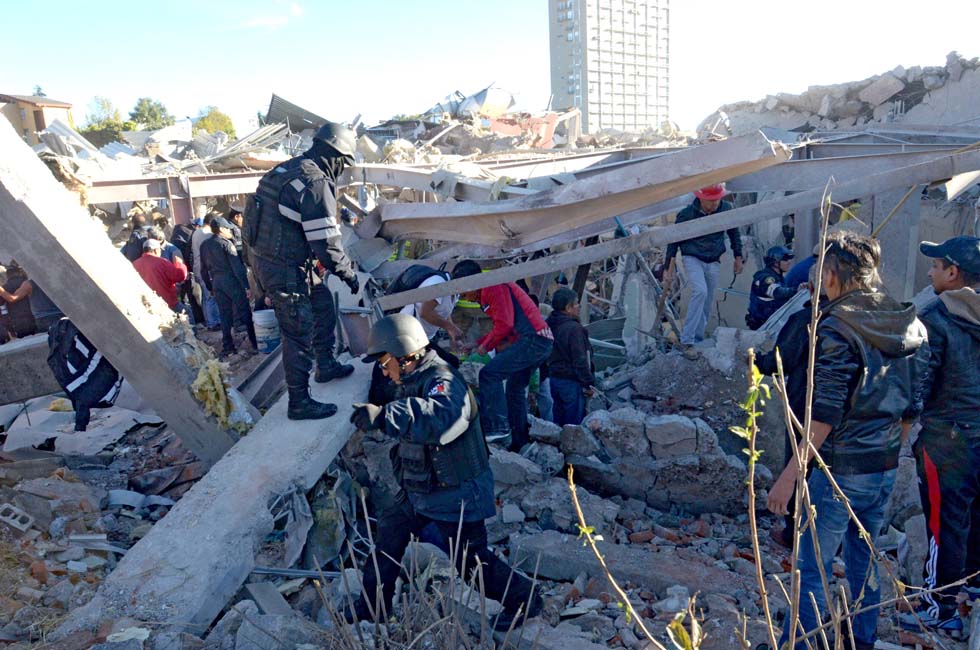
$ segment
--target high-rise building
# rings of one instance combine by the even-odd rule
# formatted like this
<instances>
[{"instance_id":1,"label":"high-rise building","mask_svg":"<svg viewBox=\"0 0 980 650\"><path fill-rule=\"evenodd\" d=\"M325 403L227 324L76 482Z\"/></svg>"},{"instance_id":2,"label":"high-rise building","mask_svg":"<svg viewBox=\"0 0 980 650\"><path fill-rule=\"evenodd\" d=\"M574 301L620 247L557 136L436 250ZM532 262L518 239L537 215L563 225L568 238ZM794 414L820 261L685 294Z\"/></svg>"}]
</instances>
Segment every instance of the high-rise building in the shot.
<instances>
[{"instance_id":1,"label":"high-rise building","mask_svg":"<svg viewBox=\"0 0 980 650\"><path fill-rule=\"evenodd\" d=\"M549 0L552 107L556 109L580 108L583 115L583 130L593 133L605 128L632 131L658 126L668 118L669 56L669 0Z\"/></svg>"}]
</instances>

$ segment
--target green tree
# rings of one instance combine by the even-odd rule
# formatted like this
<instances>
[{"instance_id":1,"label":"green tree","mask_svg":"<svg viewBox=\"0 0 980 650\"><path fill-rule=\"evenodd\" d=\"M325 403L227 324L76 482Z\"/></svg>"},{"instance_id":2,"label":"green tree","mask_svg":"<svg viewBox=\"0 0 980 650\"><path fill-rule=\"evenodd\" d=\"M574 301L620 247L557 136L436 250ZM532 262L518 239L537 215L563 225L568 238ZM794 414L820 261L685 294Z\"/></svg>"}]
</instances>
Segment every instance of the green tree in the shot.
<instances>
[{"instance_id":1,"label":"green tree","mask_svg":"<svg viewBox=\"0 0 980 650\"><path fill-rule=\"evenodd\" d=\"M86 126L80 130L80 133L96 146L100 147L111 142L122 142L121 132L135 130L135 123L123 120L119 111L107 97L95 96L89 106L89 112L86 117Z\"/></svg>"},{"instance_id":2,"label":"green tree","mask_svg":"<svg viewBox=\"0 0 980 650\"><path fill-rule=\"evenodd\" d=\"M204 131L210 134L220 131L224 132L232 139L236 138L234 126L230 117L214 106L210 106L201 110L200 115L194 125L194 132Z\"/></svg>"},{"instance_id":3,"label":"green tree","mask_svg":"<svg viewBox=\"0 0 980 650\"><path fill-rule=\"evenodd\" d=\"M40 97L46 97L46 95L43 91L41 86L38 84L39 85L35 85L33 91L33 95Z\"/></svg>"},{"instance_id":4,"label":"green tree","mask_svg":"<svg viewBox=\"0 0 980 650\"><path fill-rule=\"evenodd\" d=\"M154 130L163 128L175 124L175 119L161 102L147 97L143 97L138 99L134 109L129 113L130 120L140 125L147 130Z\"/></svg>"}]
</instances>

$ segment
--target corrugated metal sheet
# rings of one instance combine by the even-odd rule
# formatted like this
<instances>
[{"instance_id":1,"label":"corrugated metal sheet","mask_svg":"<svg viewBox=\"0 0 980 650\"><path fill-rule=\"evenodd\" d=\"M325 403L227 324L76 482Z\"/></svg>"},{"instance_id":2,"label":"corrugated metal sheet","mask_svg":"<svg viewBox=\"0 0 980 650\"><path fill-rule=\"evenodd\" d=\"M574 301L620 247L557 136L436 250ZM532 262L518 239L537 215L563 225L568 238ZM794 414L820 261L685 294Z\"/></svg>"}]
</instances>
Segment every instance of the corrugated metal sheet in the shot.
<instances>
[{"instance_id":1,"label":"corrugated metal sheet","mask_svg":"<svg viewBox=\"0 0 980 650\"><path fill-rule=\"evenodd\" d=\"M114 158L125 155L128 156L135 156L136 152L133 148L125 144L117 142L111 142L99 149L99 151L105 155Z\"/></svg>"},{"instance_id":2,"label":"corrugated metal sheet","mask_svg":"<svg viewBox=\"0 0 980 650\"><path fill-rule=\"evenodd\" d=\"M287 124L291 131L297 132L307 128L317 128L323 125L327 120L282 98L277 95L273 94L270 102L270 106L265 119L267 124Z\"/></svg>"},{"instance_id":3,"label":"corrugated metal sheet","mask_svg":"<svg viewBox=\"0 0 980 650\"><path fill-rule=\"evenodd\" d=\"M55 119L44 131L49 132L57 135L66 140L74 147L85 150L93 154L98 153L98 149L93 144L87 140L79 133L59 119Z\"/></svg>"}]
</instances>

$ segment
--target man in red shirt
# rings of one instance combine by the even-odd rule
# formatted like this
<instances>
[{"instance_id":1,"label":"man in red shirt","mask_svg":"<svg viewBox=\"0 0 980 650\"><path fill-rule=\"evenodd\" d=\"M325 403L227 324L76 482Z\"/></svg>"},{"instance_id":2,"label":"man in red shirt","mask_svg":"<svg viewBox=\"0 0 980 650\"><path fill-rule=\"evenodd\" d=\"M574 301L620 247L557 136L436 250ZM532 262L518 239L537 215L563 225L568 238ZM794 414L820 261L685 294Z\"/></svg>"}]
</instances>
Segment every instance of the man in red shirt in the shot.
<instances>
[{"instance_id":1,"label":"man in red shirt","mask_svg":"<svg viewBox=\"0 0 980 650\"><path fill-rule=\"evenodd\" d=\"M554 337L535 304L523 289L511 282L469 292L460 297L465 300L479 301L483 310L493 320L493 330L477 342L476 354L493 353L493 358L480 372L480 411L484 436L488 442L497 442L517 452L529 439L527 388L532 372L550 357ZM483 270L474 260L463 260L454 267L453 279L479 274Z\"/></svg>"},{"instance_id":2,"label":"man in red shirt","mask_svg":"<svg viewBox=\"0 0 980 650\"><path fill-rule=\"evenodd\" d=\"M177 284L187 279L188 272L187 268L181 259L175 257L175 261L171 262L161 257L162 243L154 239L147 239L143 244L143 255L132 263L134 267L149 287L163 299L172 310L178 311Z\"/></svg>"}]
</instances>

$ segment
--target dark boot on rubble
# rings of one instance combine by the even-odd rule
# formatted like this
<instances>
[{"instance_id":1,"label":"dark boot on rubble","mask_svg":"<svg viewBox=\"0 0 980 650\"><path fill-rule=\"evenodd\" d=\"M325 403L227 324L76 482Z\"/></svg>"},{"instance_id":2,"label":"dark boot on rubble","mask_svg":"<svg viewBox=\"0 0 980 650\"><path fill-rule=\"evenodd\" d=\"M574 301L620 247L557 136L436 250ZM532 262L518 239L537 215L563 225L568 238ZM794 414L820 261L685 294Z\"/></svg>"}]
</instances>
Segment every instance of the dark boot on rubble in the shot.
<instances>
[{"instance_id":1,"label":"dark boot on rubble","mask_svg":"<svg viewBox=\"0 0 980 650\"><path fill-rule=\"evenodd\" d=\"M320 363L318 363L315 374L315 381L318 383L325 383L333 380L350 376L354 371L354 367L349 364L342 364L332 357L331 357Z\"/></svg>"},{"instance_id":2,"label":"dark boot on rubble","mask_svg":"<svg viewBox=\"0 0 980 650\"><path fill-rule=\"evenodd\" d=\"M287 417L291 420L314 420L327 418L334 415L338 410L336 404L318 402L311 397L308 385L296 388L288 387L288 402Z\"/></svg>"}]
</instances>

